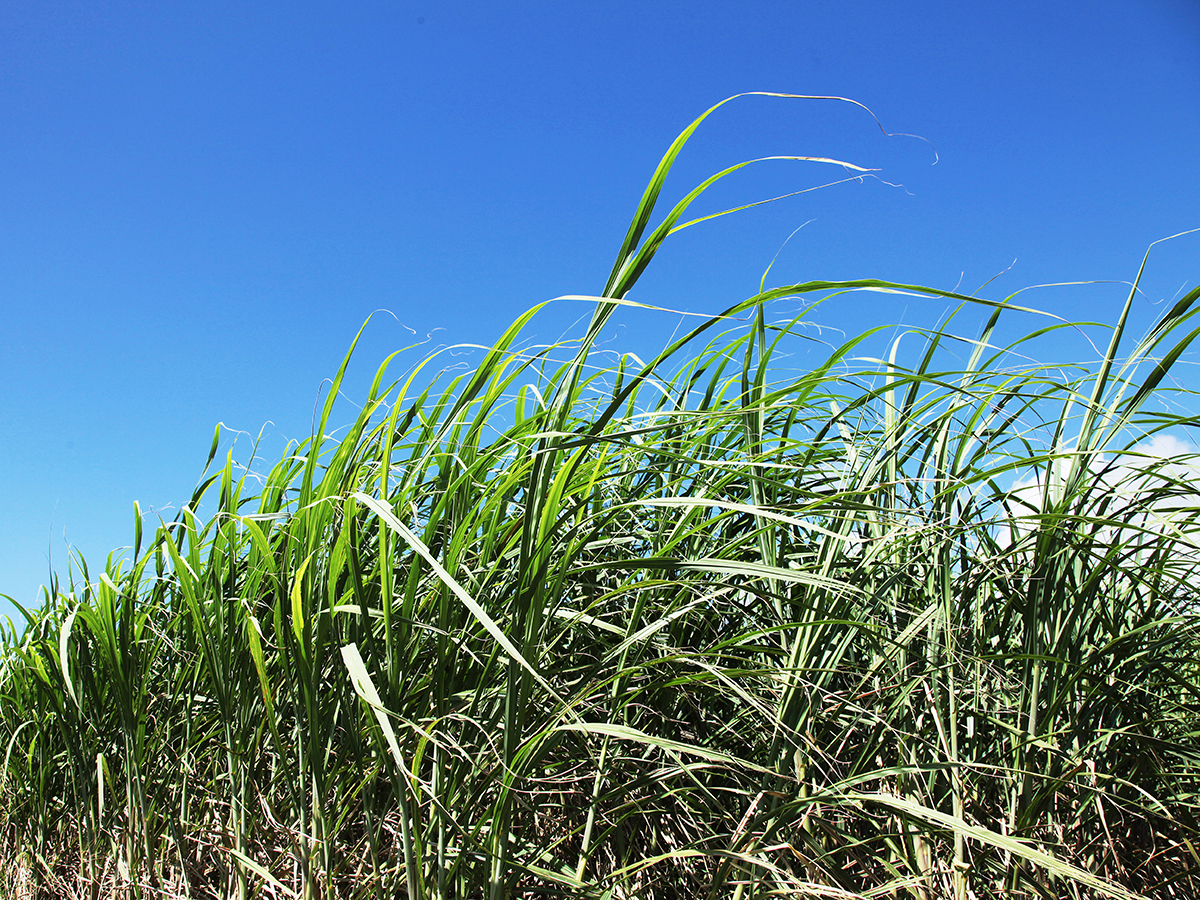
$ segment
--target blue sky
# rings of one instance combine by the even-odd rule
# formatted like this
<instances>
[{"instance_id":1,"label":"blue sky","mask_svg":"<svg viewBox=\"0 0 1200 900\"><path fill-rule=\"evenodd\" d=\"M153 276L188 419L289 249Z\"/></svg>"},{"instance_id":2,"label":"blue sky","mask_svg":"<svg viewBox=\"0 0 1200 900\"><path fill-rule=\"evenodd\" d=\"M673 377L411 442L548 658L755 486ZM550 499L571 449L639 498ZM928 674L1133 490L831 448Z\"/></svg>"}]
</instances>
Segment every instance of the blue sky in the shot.
<instances>
[{"instance_id":1,"label":"blue sky","mask_svg":"<svg viewBox=\"0 0 1200 900\"><path fill-rule=\"evenodd\" d=\"M787 235L808 221L780 256L773 281L875 277L971 290L1001 272L988 297L1051 281L1130 279L1150 241L1200 225L1200 5L1190 0L1007 2L470 3L20 2L0 5L0 298L4 311L0 507L0 591L26 604L74 545L98 566L106 552L131 541L133 500L170 517L193 488L217 422L278 441L307 436L315 399L367 315L386 308L367 329L348 392L353 397L386 354L413 341L486 343L528 306L561 294L599 292L642 187L667 144L691 119L720 98L745 90L847 95L871 107L890 131L920 134L930 142L882 135L866 113L846 104L743 99L714 115L685 152L667 190L673 198L716 169L745 158L779 154L830 156L881 169L880 178L811 193L685 232L665 248L634 299L680 309L712 312L748 294ZM1146 321L1200 276L1200 235L1157 248L1136 314ZM706 211L820 183L840 170L774 162L731 179L703 203ZM822 311L822 323L851 333L876 324L930 320L944 310L856 297ZM1124 292L1112 284L1028 294L1026 300L1068 318L1112 321ZM614 335L617 344L652 345L670 325L660 316ZM562 306L538 325L550 339L584 309Z\"/></svg>"}]
</instances>

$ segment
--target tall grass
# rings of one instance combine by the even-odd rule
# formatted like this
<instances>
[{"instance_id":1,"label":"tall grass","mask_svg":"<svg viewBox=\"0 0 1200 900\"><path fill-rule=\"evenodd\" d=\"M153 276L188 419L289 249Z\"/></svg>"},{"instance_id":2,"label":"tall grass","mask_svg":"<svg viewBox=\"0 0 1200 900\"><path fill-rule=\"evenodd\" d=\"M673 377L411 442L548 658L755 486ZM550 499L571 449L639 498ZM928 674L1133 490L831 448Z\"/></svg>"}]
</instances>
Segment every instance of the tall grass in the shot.
<instances>
[{"instance_id":1,"label":"tall grass","mask_svg":"<svg viewBox=\"0 0 1200 900\"><path fill-rule=\"evenodd\" d=\"M441 371L435 354L395 379L383 363L352 426L329 437L347 363L339 369L312 435L256 480L215 437L201 484L175 519L144 530L138 511L132 547L95 569L80 558L4 643L0 687L5 892L13 896L501 898L536 895L606 898L1196 896L1197 848L1197 503L1187 464L1143 453L1145 438L1194 420L1150 407L1195 331L1193 289L1141 339L1126 333L1135 288L1097 364L1064 368L1030 364L1024 347L992 344L1013 304L883 281L811 282L766 289L699 323L648 362L595 348L597 338L639 276L711 178L650 227L666 174L703 115L673 144L647 188L586 332L548 347L523 337L539 306L515 321L471 372ZM913 330L877 361L859 358L882 331L855 336L810 370L793 367L813 339L794 301L859 291L899 292L986 310L981 334Z\"/></svg>"}]
</instances>

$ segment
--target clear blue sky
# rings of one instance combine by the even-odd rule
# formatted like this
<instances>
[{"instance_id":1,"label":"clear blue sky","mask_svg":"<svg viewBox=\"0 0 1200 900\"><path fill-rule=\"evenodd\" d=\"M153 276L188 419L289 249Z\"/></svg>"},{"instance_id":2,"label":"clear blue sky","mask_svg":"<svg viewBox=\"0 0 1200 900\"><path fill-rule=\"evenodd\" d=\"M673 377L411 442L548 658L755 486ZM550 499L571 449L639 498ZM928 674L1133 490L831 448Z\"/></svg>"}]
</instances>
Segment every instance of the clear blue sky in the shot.
<instances>
[{"instance_id":1,"label":"clear blue sky","mask_svg":"<svg viewBox=\"0 0 1200 900\"><path fill-rule=\"evenodd\" d=\"M486 342L525 308L556 295L599 291L639 193L667 143L698 113L726 95L749 90L848 95L870 106L890 131L917 133L933 143L882 135L865 113L851 106L744 99L713 116L686 152L668 189L675 197L709 172L745 157L779 154L827 155L878 168L887 181L842 185L698 228L668 245L635 296L646 302L710 312L752 292L762 269L791 230L812 219L782 254L774 281L874 276L969 291L1011 265L990 296L1045 281L1130 279L1149 242L1200 223L1200 4L1192 0L1054 0L1050 2L466 2L18 2L0 4L0 294L4 318L0 513L0 591L28 603L71 543L95 562L132 538L132 501L170 516L195 485L216 422L254 433L271 420L273 438L307 436L316 395L366 316L381 308L360 348L352 397L386 353L432 331L434 343ZM819 183L837 169L773 163L728 181L705 210ZM1192 236L1156 251L1139 316L1200 278L1200 240ZM1066 318L1112 320L1123 293L1110 284L1028 297ZM850 331L942 312L858 299L830 309L824 323ZM653 340L652 326L618 340Z\"/></svg>"}]
</instances>

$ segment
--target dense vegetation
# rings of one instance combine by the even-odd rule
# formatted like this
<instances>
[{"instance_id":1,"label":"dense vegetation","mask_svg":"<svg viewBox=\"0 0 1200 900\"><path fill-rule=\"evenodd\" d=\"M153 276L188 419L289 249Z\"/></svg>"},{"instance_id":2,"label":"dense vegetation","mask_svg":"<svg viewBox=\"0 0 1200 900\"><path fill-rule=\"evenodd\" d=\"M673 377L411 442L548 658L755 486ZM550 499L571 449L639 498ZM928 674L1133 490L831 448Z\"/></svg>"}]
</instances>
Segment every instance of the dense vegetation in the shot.
<instances>
[{"instance_id":1,"label":"dense vegetation","mask_svg":"<svg viewBox=\"0 0 1200 900\"><path fill-rule=\"evenodd\" d=\"M528 346L522 336L536 308L514 323L472 372L435 375L435 356L392 383L384 363L354 424L337 438L327 436L346 365L337 375L312 436L256 480L214 445L202 484L175 520L143 532L139 515L132 547L97 570L80 561L4 643L0 687L4 890L10 896L238 896L496 898L536 895L606 898L821 896L1197 896L1198 681L1196 616L1197 502L1186 464L1142 452L1148 437L1193 420L1149 404L1169 386L1168 370L1193 338L1194 289L1138 341L1125 333L1134 293L1093 366L1035 365L1021 346L992 345L1011 304L879 281L794 284L763 291L700 323L650 361L595 350L596 339L639 276L703 185L650 228L662 181L700 119L674 143L646 191L585 335L550 347ZM919 332L874 364L855 357L880 331L858 335L806 372L792 369L791 350L814 345L793 300L861 290L913 293L985 311L983 333Z\"/></svg>"}]
</instances>

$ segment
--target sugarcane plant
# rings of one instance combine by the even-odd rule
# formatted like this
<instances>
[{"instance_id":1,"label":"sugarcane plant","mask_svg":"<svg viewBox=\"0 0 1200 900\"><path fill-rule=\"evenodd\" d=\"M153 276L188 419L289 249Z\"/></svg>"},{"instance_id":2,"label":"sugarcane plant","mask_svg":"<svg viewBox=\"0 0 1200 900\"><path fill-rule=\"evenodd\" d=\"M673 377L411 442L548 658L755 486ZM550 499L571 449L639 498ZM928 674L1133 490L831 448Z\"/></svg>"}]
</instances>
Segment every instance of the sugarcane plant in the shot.
<instances>
[{"instance_id":1,"label":"sugarcane plant","mask_svg":"<svg viewBox=\"0 0 1200 900\"><path fill-rule=\"evenodd\" d=\"M667 237L715 216L686 217L694 200L745 162L706 179L655 221L666 177L694 131L728 99L704 113L673 142L645 190L603 291L569 298L595 308L582 334L542 346L527 337L545 302L514 321L469 372L442 365L444 349L393 375L417 348L387 357L350 424L332 437L353 345L335 376L310 435L263 472L239 464L219 425L198 488L175 518L148 525L135 507L133 544L95 569L79 556L4 635L0 668L0 817L9 896L503 898L534 895L592 898L941 897L1180 897L1196 895L1198 754L1197 504L1191 458L1150 453L1154 438L1196 423L1171 369L1197 337L1195 288L1138 338L1130 321L1141 272L1097 362L1064 366L1031 362L1037 341L1074 325L1016 302L872 279L765 286L694 325L648 361L597 344L614 318L645 314L628 295ZM834 347L817 343L808 327L817 306L866 292L896 293L956 308L938 329L869 329ZM1018 316L1042 323L1015 342L999 338ZM796 369L796 349L827 348L816 366ZM858 176L867 169L824 157L795 156Z\"/></svg>"}]
</instances>

